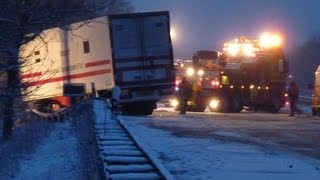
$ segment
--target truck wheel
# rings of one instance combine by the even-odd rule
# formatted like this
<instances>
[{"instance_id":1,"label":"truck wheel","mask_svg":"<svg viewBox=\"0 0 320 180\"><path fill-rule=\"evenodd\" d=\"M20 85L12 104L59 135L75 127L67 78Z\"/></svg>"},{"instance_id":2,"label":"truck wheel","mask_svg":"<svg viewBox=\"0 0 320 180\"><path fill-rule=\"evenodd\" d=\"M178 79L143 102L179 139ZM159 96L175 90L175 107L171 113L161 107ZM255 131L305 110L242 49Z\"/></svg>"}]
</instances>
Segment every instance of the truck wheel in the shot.
<instances>
[{"instance_id":1,"label":"truck wheel","mask_svg":"<svg viewBox=\"0 0 320 180\"><path fill-rule=\"evenodd\" d=\"M139 103L124 105L122 107L122 113L126 115L151 115L156 107L156 103L154 102L139 102Z\"/></svg>"},{"instance_id":2,"label":"truck wheel","mask_svg":"<svg viewBox=\"0 0 320 180\"><path fill-rule=\"evenodd\" d=\"M150 115L152 114L154 109L156 109L157 105L156 106L156 102L142 102L138 104L135 106L135 110L136 112L134 113L141 115Z\"/></svg>"},{"instance_id":3,"label":"truck wheel","mask_svg":"<svg viewBox=\"0 0 320 180\"><path fill-rule=\"evenodd\" d=\"M148 106L148 108L147 106L142 114L147 115L151 115L152 114L154 109L153 108L152 106Z\"/></svg>"}]
</instances>

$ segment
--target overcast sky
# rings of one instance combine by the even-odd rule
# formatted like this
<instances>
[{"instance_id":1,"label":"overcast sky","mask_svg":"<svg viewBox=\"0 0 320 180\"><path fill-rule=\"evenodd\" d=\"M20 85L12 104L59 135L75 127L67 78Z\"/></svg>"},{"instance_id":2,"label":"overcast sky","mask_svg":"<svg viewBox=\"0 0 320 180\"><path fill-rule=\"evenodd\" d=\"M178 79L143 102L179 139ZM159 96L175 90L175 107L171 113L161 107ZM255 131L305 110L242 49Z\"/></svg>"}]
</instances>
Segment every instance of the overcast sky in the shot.
<instances>
[{"instance_id":1,"label":"overcast sky","mask_svg":"<svg viewBox=\"0 0 320 180\"><path fill-rule=\"evenodd\" d=\"M169 10L171 17L171 26L175 28L177 32L177 38L174 43L175 57L189 57L198 49L221 49L224 41L233 39L242 34L252 36L256 36L265 31L276 32L280 32L285 35L286 41L285 47L289 47L293 44L301 43L302 41L306 40L309 35L315 32L320 32L320 0L133 0L132 2L137 12Z\"/></svg>"}]
</instances>

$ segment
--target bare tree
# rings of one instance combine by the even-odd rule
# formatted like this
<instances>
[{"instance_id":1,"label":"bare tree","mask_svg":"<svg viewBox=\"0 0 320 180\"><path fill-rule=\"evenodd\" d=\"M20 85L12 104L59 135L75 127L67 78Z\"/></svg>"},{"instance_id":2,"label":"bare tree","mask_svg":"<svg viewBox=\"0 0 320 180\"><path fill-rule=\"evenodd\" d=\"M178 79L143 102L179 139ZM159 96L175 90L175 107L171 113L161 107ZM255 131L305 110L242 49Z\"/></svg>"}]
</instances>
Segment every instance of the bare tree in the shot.
<instances>
[{"instance_id":1,"label":"bare tree","mask_svg":"<svg viewBox=\"0 0 320 180\"><path fill-rule=\"evenodd\" d=\"M290 63L290 70L294 75L296 80L300 82L300 83L304 85L303 87L307 87L307 85L302 83L309 83L313 82L314 74L314 73L316 69L319 64L320 50L320 32L316 32L318 33L313 33L305 42L291 49L289 53Z\"/></svg>"},{"instance_id":2,"label":"bare tree","mask_svg":"<svg viewBox=\"0 0 320 180\"><path fill-rule=\"evenodd\" d=\"M0 5L0 75L5 73L6 81L5 88L1 96L1 100L3 104L3 138L6 139L11 138L14 119L14 103L20 95L19 62L19 50L22 45L28 43L40 34L42 30L52 27L60 26L83 20L92 18L103 15L120 12L120 13L133 11L133 8L127 0L57 0L11 0L9 1L1 1Z\"/></svg>"}]
</instances>

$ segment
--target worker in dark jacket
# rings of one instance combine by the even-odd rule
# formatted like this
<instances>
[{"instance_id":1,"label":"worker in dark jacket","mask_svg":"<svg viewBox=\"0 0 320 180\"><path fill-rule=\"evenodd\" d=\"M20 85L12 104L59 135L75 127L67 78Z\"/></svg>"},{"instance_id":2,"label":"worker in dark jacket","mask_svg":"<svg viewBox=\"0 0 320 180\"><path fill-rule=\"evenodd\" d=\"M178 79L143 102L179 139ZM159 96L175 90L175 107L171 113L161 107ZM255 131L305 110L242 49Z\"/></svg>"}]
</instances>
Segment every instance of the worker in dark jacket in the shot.
<instances>
[{"instance_id":1,"label":"worker in dark jacket","mask_svg":"<svg viewBox=\"0 0 320 180\"><path fill-rule=\"evenodd\" d=\"M292 81L289 86L288 92L290 105L290 112L289 116L294 116L296 111L299 115L300 114L302 113L302 109L301 111L296 104L298 100L299 94L299 90L298 86L295 81Z\"/></svg>"},{"instance_id":2,"label":"worker in dark jacket","mask_svg":"<svg viewBox=\"0 0 320 180\"><path fill-rule=\"evenodd\" d=\"M112 89L112 110L113 114L116 114L116 116L119 112L120 96L121 92L121 88L119 86L115 85Z\"/></svg>"},{"instance_id":3,"label":"worker in dark jacket","mask_svg":"<svg viewBox=\"0 0 320 180\"><path fill-rule=\"evenodd\" d=\"M177 97L180 105L179 106L180 113L178 114L185 114L186 112L187 106L187 102L190 98L192 93L192 89L191 84L187 81L186 77L183 77L181 82L179 83L178 88Z\"/></svg>"}]
</instances>

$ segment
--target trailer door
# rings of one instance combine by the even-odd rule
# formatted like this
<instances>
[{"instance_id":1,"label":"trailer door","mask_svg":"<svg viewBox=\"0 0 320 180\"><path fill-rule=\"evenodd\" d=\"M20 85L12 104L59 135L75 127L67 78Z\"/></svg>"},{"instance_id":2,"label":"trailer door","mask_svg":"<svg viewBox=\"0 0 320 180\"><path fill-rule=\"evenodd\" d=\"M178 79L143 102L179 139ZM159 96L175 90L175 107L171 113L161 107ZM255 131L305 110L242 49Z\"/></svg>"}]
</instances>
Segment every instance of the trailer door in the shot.
<instances>
[{"instance_id":1,"label":"trailer door","mask_svg":"<svg viewBox=\"0 0 320 180\"><path fill-rule=\"evenodd\" d=\"M142 18L142 27L143 37L142 42L144 66L145 70L144 77L146 81L155 83L160 81L161 82L170 81L171 79L169 71L172 69L173 59L172 54L170 34L169 20L169 16L147 16Z\"/></svg>"},{"instance_id":2,"label":"trailer door","mask_svg":"<svg viewBox=\"0 0 320 180\"><path fill-rule=\"evenodd\" d=\"M174 74L173 59L170 35L169 32L169 13L140 13L142 14L128 15L117 15L109 16L110 20L113 55L115 79L116 84L122 87L155 86L160 85L169 84L174 82Z\"/></svg>"},{"instance_id":3,"label":"trailer door","mask_svg":"<svg viewBox=\"0 0 320 180\"><path fill-rule=\"evenodd\" d=\"M142 56L141 51L141 46L139 28L139 24L137 23L137 19L133 18L119 18L111 20L111 31L113 54L113 63L115 76L115 80L116 84L120 84L121 86L133 84L135 82L139 82L144 79L143 66L143 62L141 59Z\"/></svg>"}]
</instances>

